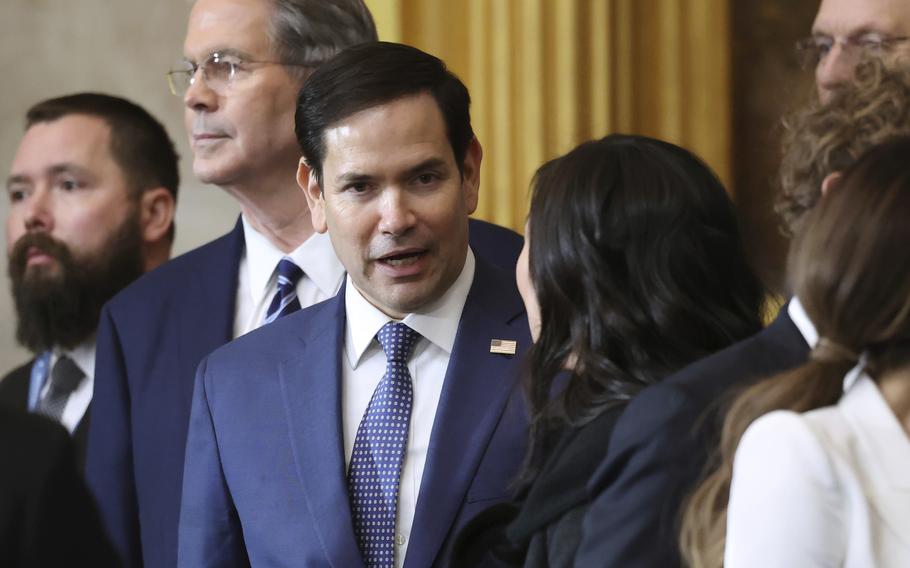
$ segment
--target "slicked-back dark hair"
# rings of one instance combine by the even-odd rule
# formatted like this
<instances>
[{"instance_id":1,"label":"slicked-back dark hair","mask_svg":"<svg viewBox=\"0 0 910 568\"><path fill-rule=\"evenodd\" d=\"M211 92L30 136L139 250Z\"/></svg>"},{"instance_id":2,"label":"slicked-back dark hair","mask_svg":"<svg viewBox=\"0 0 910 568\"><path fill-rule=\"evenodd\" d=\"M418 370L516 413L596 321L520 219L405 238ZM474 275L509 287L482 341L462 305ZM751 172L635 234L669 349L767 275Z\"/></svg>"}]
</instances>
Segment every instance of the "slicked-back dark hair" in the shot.
<instances>
[{"instance_id":1,"label":"slicked-back dark hair","mask_svg":"<svg viewBox=\"0 0 910 568\"><path fill-rule=\"evenodd\" d=\"M542 165L533 181L529 218L530 274L540 308L541 333L528 354L527 388L533 414L530 450L519 484L524 487L531 483L545 460L551 433L586 424L609 408L626 403L642 389L690 363L760 330L763 295L761 285L745 261L734 206L714 173L697 156L673 144L642 136L613 135L581 144L566 155ZM554 381L570 360L574 366L559 394L553 397Z\"/></svg>"},{"instance_id":2,"label":"slicked-back dark hair","mask_svg":"<svg viewBox=\"0 0 910 568\"><path fill-rule=\"evenodd\" d=\"M37 124L51 122L70 115L82 115L100 118L110 127L110 154L122 171L131 191L131 198L137 199L142 192L158 187L166 187L176 202L179 184L178 156L173 143L163 125L142 107L123 98L99 93L79 93L41 101L33 106L26 112L26 130ZM172 223L168 239L173 240L174 228Z\"/></svg>"},{"instance_id":3,"label":"slicked-back dark hair","mask_svg":"<svg viewBox=\"0 0 910 568\"><path fill-rule=\"evenodd\" d=\"M298 96L295 121L295 132L303 154L317 181L322 185L322 168L325 157L324 133L331 126L358 112L384 104L406 96L428 93L435 99L441 112L457 166L461 173L468 146L474 136L470 120L470 97L466 87L446 66L441 60L414 47L388 42L374 42L348 48L321 66L310 76Z\"/></svg>"}]
</instances>

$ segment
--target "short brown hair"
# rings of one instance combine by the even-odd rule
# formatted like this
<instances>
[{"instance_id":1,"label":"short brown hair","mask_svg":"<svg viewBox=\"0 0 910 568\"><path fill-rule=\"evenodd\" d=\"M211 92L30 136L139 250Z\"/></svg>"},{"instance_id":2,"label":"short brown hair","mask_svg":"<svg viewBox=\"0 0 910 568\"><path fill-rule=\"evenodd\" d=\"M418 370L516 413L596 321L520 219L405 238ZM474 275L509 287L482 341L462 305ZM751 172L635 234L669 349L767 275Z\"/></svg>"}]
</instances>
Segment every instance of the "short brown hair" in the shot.
<instances>
[{"instance_id":1,"label":"short brown hair","mask_svg":"<svg viewBox=\"0 0 910 568\"><path fill-rule=\"evenodd\" d=\"M840 91L828 104L816 102L786 118L784 122L783 156L780 171L780 189L774 208L782 218L784 234L793 235L806 213L815 206L821 194L821 183L829 174L846 169L870 148L897 137L910 135L910 68L886 65L879 60L869 60L857 67L855 82Z\"/></svg>"},{"instance_id":2,"label":"short brown hair","mask_svg":"<svg viewBox=\"0 0 910 568\"><path fill-rule=\"evenodd\" d=\"M52 122L69 115L86 115L102 119L110 128L110 153L122 171L132 192L131 197L136 198L144 191L158 187L166 187L176 202L179 183L178 157L173 143L163 125L142 107L123 98L99 93L78 93L42 101L32 106L26 113L26 130L39 123ZM168 239L173 240L174 227L172 223Z\"/></svg>"}]
</instances>

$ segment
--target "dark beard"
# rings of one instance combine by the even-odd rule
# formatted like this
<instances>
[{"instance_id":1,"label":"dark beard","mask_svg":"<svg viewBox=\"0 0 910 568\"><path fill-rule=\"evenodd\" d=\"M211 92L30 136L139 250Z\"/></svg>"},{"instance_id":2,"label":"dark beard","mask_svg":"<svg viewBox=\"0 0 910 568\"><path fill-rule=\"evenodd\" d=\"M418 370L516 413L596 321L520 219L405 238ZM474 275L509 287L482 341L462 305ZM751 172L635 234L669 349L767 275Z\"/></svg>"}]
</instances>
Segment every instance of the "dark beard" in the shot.
<instances>
[{"instance_id":1,"label":"dark beard","mask_svg":"<svg viewBox=\"0 0 910 568\"><path fill-rule=\"evenodd\" d=\"M142 242L138 213L128 217L106 242L101 250L76 259L66 244L43 233L28 233L17 241L9 257L9 272L18 320L16 334L17 342L36 353L56 346L72 349L93 334L97 327L103 304L123 288L143 273ZM32 246L57 260L56 266L40 266L27 268L28 251Z\"/></svg>"}]
</instances>

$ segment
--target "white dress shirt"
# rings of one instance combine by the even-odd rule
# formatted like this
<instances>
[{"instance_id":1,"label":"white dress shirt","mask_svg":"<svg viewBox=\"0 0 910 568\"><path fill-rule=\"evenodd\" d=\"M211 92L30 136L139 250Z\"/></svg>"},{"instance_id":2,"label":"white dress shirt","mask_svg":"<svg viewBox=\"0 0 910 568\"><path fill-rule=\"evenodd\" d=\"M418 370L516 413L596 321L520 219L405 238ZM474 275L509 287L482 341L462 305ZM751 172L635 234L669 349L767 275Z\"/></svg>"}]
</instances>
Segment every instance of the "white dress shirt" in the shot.
<instances>
[{"instance_id":1,"label":"white dress shirt","mask_svg":"<svg viewBox=\"0 0 910 568\"><path fill-rule=\"evenodd\" d=\"M91 401L93 390L95 363L95 350L96 340L94 335L73 349L69 350L53 348L48 368L48 376L44 381L39 396L39 400L43 399L50 387L50 373L59 358L64 355L71 358L80 370L84 373L85 377L70 395L67 401L60 419L61 424L72 434L85 414Z\"/></svg>"},{"instance_id":2,"label":"white dress shirt","mask_svg":"<svg viewBox=\"0 0 910 568\"><path fill-rule=\"evenodd\" d=\"M399 491L396 539L396 566L402 566L406 553L437 408L463 308L474 277L475 263L473 254L469 249L465 264L458 278L442 297L417 313L410 313L401 321L420 334L408 362L413 388L413 402L407 446L402 467ZM386 357L375 336L383 325L393 320L368 302L347 277L345 299L346 318L342 394L345 461L345 470L349 466L358 428L372 396L386 370Z\"/></svg>"},{"instance_id":3,"label":"white dress shirt","mask_svg":"<svg viewBox=\"0 0 910 568\"><path fill-rule=\"evenodd\" d=\"M234 339L260 327L263 323L270 303L277 290L277 266L282 257L289 256L305 273L296 286L297 294L301 307L305 308L334 296L340 288L344 274L344 268L338 259L327 234L315 233L291 253L285 254L242 218L245 247L240 261L234 323Z\"/></svg>"},{"instance_id":4,"label":"white dress shirt","mask_svg":"<svg viewBox=\"0 0 910 568\"><path fill-rule=\"evenodd\" d=\"M838 404L802 414L777 410L758 419L748 428L736 452L728 509L725 566L731 568L799 567L894 568L910 566L910 440L872 380L858 369L851 370L851 385Z\"/></svg>"}]
</instances>

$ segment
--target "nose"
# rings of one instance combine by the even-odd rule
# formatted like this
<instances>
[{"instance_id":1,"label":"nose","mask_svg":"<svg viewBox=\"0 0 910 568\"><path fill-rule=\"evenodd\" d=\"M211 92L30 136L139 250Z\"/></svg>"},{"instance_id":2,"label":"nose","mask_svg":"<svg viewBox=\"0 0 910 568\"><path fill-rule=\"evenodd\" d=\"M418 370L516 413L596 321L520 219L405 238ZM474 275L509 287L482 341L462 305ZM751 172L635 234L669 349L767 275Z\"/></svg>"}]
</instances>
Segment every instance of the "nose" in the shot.
<instances>
[{"instance_id":1,"label":"nose","mask_svg":"<svg viewBox=\"0 0 910 568\"><path fill-rule=\"evenodd\" d=\"M25 199L24 208L24 225L27 232L50 232L53 230L54 220L51 204L51 198L48 191L42 188L37 188L31 192Z\"/></svg>"},{"instance_id":2,"label":"nose","mask_svg":"<svg viewBox=\"0 0 910 568\"><path fill-rule=\"evenodd\" d=\"M838 42L833 45L831 49L819 62L816 68L816 84L820 100L824 103L829 102L835 92L845 84L851 81L856 63L856 59L849 50L845 49L842 43Z\"/></svg>"},{"instance_id":3,"label":"nose","mask_svg":"<svg viewBox=\"0 0 910 568\"><path fill-rule=\"evenodd\" d=\"M411 203L412 199L407 192L396 188L389 188L384 191L381 200L379 230L386 235L397 237L405 235L416 224L416 218Z\"/></svg>"},{"instance_id":4,"label":"nose","mask_svg":"<svg viewBox=\"0 0 910 568\"><path fill-rule=\"evenodd\" d=\"M187 89L184 95L184 104L189 110L211 112L216 108L218 99L217 95L207 84L204 78L202 69L200 68L195 71L194 79Z\"/></svg>"}]
</instances>

